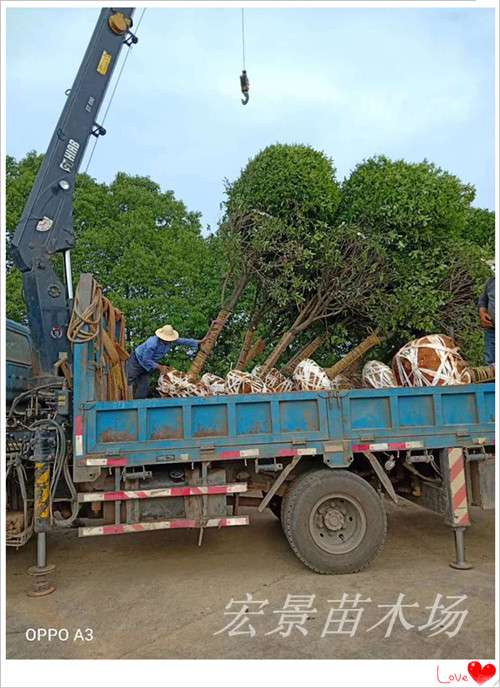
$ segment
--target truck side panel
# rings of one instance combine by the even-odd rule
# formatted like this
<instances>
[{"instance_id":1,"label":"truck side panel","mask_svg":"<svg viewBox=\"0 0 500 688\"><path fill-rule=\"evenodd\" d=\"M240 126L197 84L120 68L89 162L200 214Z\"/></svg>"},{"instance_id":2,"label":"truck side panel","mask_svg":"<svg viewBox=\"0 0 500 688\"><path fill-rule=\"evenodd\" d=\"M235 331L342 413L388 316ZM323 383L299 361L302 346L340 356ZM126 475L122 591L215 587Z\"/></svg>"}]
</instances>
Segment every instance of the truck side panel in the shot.
<instances>
[{"instance_id":1,"label":"truck side panel","mask_svg":"<svg viewBox=\"0 0 500 688\"><path fill-rule=\"evenodd\" d=\"M153 399L116 402L85 402L80 411L82 439L75 455L77 465L116 465L118 459L125 465L187 461L303 455L321 455L330 466L347 466L357 451L468 446L494 443L494 384L450 387L420 388L398 388L382 390L357 389L334 395L323 392L295 392L286 394L221 396L206 398ZM112 463L95 463L104 458Z\"/></svg>"},{"instance_id":2,"label":"truck side panel","mask_svg":"<svg viewBox=\"0 0 500 688\"><path fill-rule=\"evenodd\" d=\"M332 422L329 397L325 394L311 393L291 393L276 395L241 395L204 398L152 399L117 402L90 402L83 405L83 415L80 411L83 436L81 456L110 456L127 455L129 463L165 462L184 460L197 460L213 452L212 458L251 458L259 448L259 456L285 456L284 451L294 447L299 451L307 447L310 453L321 453L320 448L330 435ZM337 408L337 425L340 431L340 407Z\"/></svg>"},{"instance_id":3,"label":"truck side panel","mask_svg":"<svg viewBox=\"0 0 500 688\"><path fill-rule=\"evenodd\" d=\"M447 387L403 388L376 390L359 389L350 391L342 396L343 435L355 444L386 442L396 442L425 440L430 448L462 445L486 435L490 441L494 439L495 407L494 384L482 384Z\"/></svg>"}]
</instances>

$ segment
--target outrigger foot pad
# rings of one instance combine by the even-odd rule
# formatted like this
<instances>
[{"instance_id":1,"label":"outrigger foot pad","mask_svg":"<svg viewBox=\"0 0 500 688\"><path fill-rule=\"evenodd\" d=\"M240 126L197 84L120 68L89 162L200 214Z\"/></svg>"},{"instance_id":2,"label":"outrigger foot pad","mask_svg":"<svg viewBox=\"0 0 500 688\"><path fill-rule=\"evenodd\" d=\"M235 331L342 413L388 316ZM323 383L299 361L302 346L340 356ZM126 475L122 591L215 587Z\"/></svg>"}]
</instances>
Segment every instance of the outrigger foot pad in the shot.
<instances>
[{"instance_id":1,"label":"outrigger foot pad","mask_svg":"<svg viewBox=\"0 0 500 688\"><path fill-rule=\"evenodd\" d=\"M55 591L55 586L51 583L50 574L56 569L54 564L43 567L33 566L28 569L28 575L32 576L33 580L33 587L27 594L31 597L39 597L48 595Z\"/></svg>"}]
</instances>

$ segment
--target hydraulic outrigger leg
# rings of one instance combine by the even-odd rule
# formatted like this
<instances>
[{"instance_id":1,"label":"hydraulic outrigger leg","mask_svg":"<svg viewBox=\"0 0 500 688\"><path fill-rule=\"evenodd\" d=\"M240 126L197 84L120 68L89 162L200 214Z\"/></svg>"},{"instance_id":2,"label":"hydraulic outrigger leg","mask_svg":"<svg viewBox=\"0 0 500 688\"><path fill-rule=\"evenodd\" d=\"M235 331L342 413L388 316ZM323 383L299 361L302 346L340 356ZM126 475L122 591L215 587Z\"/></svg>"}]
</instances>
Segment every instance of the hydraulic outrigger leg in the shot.
<instances>
[{"instance_id":1,"label":"hydraulic outrigger leg","mask_svg":"<svg viewBox=\"0 0 500 688\"><path fill-rule=\"evenodd\" d=\"M465 560L465 546L464 539L465 527L453 527L454 534L455 548L455 552L456 560L449 565L453 568L461 570L468 570L474 567Z\"/></svg>"},{"instance_id":2,"label":"hydraulic outrigger leg","mask_svg":"<svg viewBox=\"0 0 500 688\"><path fill-rule=\"evenodd\" d=\"M54 591L55 587L51 582L50 575L55 569L55 565L47 565L47 549L46 538L50 525L50 506L49 502L50 486L50 465L47 461L36 461L35 465L34 514L34 523L37 536L37 548L36 565L29 568L28 573L33 579L33 586L28 595L32 597L46 596ZM43 432L38 432L35 451L37 454L44 440ZM36 458L42 458L35 454Z\"/></svg>"},{"instance_id":3,"label":"hydraulic outrigger leg","mask_svg":"<svg viewBox=\"0 0 500 688\"><path fill-rule=\"evenodd\" d=\"M441 470L445 483L448 496L448 515L447 522L453 527L455 550L455 561L450 563L450 567L461 570L467 570L473 568L465 559L465 551L464 536L465 530L470 524L470 519L468 507L467 480L466 482L464 452L461 447L445 449L441 453Z\"/></svg>"}]
</instances>

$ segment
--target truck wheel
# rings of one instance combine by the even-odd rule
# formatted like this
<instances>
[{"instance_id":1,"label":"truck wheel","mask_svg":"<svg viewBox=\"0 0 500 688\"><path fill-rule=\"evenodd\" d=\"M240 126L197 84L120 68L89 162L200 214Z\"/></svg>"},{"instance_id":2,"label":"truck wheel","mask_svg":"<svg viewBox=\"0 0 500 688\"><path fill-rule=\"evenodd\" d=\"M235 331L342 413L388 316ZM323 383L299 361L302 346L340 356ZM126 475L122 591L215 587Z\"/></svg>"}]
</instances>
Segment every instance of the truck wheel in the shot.
<instances>
[{"instance_id":1,"label":"truck wheel","mask_svg":"<svg viewBox=\"0 0 500 688\"><path fill-rule=\"evenodd\" d=\"M366 567L375 557L381 549L385 540L387 526L385 512L381 500L369 483L355 474L344 470L330 469L320 469L304 474L294 481L283 499L281 518L284 532L291 547L299 559L308 567L317 573L326 574L354 573Z\"/></svg>"}]
</instances>

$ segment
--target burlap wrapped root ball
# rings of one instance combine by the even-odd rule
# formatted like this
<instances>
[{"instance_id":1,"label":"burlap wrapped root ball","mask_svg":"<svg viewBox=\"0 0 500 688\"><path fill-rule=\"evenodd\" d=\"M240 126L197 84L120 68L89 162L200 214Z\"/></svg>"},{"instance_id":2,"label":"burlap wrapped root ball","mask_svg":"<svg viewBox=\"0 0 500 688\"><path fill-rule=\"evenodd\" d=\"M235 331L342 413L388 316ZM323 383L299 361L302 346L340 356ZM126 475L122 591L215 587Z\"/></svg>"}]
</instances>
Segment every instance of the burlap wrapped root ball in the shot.
<instances>
[{"instance_id":1,"label":"burlap wrapped root ball","mask_svg":"<svg viewBox=\"0 0 500 688\"><path fill-rule=\"evenodd\" d=\"M225 384L225 379L211 373L205 373L201 378L201 382L204 384L208 391L212 395L218 395L226 393Z\"/></svg>"},{"instance_id":2,"label":"burlap wrapped root ball","mask_svg":"<svg viewBox=\"0 0 500 688\"><path fill-rule=\"evenodd\" d=\"M394 387L398 386L393 370L387 365L382 362L375 360L370 360L365 363L362 370L362 381L364 386L378 389Z\"/></svg>"},{"instance_id":3,"label":"burlap wrapped root ball","mask_svg":"<svg viewBox=\"0 0 500 688\"><path fill-rule=\"evenodd\" d=\"M209 391L202 381L196 382L189 380L188 373L174 369L170 369L159 377L157 389L162 397L189 397L194 396L203 397L208 395Z\"/></svg>"},{"instance_id":4,"label":"burlap wrapped root ball","mask_svg":"<svg viewBox=\"0 0 500 688\"><path fill-rule=\"evenodd\" d=\"M404 386L414 386L418 387L467 384L471 381L470 374L467 370L467 364L460 355L458 347L453 339L445 335L433 334L412 341L403 346L393 358L392 366L397 383Z\"/></svg>"},{"instance_id":5,"label":"burlap wrapped root ball","mask_svg":"<svg viewBox=\"0 0 500 688\"><path fill-rule=\"evenodd\" d=\"M269 392L280 393L288 392L293 390L293 381L275 368L270 369L263 379L260 373L261 366L256 366L252 371L252 375L263 380Z\"/></svg>"},{"instance_id":6,"label":"burlap wrapped root ball","mask_svg":"<svg viewBox=\"0 0 500 688\"><path fill-rule=\"evenodd\" d=\"M311 391L332 390L332 384L325 371L312 359L303 359L296 367L292 376L297 390L304 391Z\"/></svg>"},{"instance_id":7,"label":"burlap wrapped root ball","mask_svg":"<svg viewBox=\"0 0 500 688\"><path fill-rule=\"evenodd\" d=\"M232 370L226 375L225 390L227 394L244 394L267 393L268 390L264 382L259 378L250 373L237 370Z\"/></svg>"}]
</instances>

